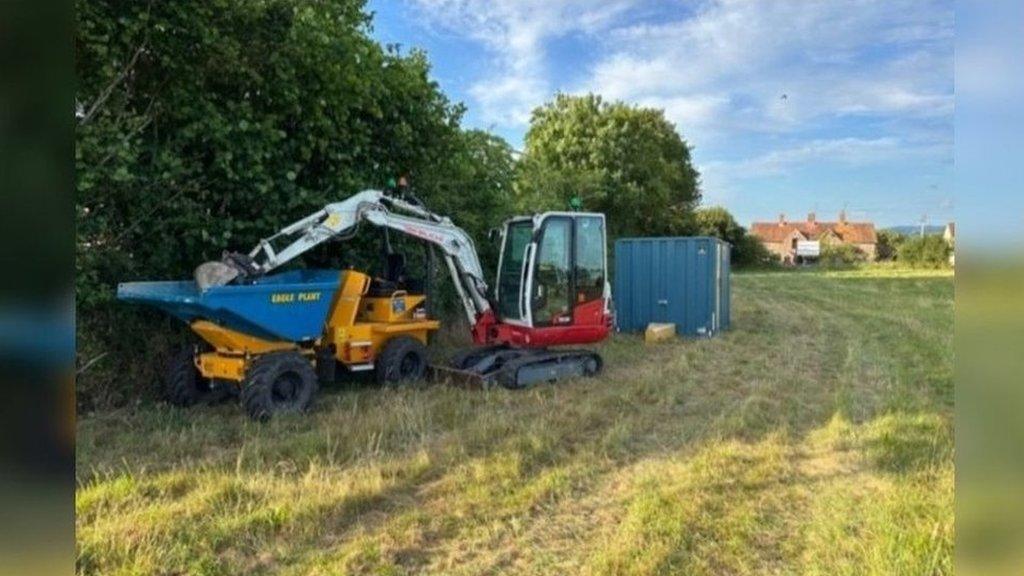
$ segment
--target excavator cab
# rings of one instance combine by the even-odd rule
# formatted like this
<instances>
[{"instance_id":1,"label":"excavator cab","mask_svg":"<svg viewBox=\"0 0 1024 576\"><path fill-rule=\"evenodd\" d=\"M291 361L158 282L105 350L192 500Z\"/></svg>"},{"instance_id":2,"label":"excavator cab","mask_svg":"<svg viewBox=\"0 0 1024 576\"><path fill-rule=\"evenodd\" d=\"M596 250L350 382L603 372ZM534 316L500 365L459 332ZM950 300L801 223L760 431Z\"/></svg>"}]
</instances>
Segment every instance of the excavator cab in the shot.
<instances>
[{"instance_id":1,"label":"excavator cab","mask_svg":"<svg viewBox=\"0 0 1024 576\"><path fill-rule=\"evenodd\" d=\"M548 212L536 216L513 218L505 223L495 291L498 321L491 341L502 341L521 346L538 347L562 344L576 344L600 341L608 334L610 323L605 217L599 213L567 212Z\"/></svg>"}]
</instances>

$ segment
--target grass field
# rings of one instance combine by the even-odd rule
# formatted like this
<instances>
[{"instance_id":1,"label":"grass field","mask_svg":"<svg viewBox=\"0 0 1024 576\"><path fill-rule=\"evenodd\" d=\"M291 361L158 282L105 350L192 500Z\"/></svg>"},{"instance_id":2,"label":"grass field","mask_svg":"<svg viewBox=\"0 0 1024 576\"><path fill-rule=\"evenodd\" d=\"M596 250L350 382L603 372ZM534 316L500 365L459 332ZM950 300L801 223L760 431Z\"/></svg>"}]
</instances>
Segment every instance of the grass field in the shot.
<instances>
[{"instance_id":1,"label":"grass field","mask_svg":"<svg viewBox=\"0 0 1024 576\"><path fill-rule=\"evenodd\" d=\"M254 424L234 405L183 412L158 405L98 414L79 421L76 495L78 571L85 574L829 574L952 574L953 508L953 276L888 271L735 275L732 331L713 340L673 342L647 346L638 337L621 335L602 346L607 370L601 378L519 391L467 391L439 385L391 391L356 385L324 392L313 414Z\"/></svg>"}]
</instances>

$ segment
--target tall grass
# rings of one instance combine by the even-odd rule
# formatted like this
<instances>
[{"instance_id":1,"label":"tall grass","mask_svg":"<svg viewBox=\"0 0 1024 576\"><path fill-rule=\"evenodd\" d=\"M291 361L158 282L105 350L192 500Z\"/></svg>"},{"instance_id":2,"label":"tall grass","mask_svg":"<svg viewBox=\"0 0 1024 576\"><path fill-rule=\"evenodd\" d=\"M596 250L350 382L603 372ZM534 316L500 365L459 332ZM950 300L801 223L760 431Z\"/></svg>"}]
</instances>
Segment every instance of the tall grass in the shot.
<instances>
[{"instance_id":1,"label":"tall grass","mask_svg":"<svg viewBox=\"0 0 1024 576\"><path fill-rule=\"evenodd\" d=\"M157 405L96 414L79 422L77 513L79 572L86 574L501 574L735 574L758 573L859 574L950 574L953 523L952 366L953 286L951 276L810 274L738 274L734 280L734 329L715 339L646 345L636 336L620 335L601 346L607 366L602 377L521 391L468 391L439 385L387 391L358 383L325 392L313 413L254 425L234 405L183 412Z\"/></svg>"}]
</instances>

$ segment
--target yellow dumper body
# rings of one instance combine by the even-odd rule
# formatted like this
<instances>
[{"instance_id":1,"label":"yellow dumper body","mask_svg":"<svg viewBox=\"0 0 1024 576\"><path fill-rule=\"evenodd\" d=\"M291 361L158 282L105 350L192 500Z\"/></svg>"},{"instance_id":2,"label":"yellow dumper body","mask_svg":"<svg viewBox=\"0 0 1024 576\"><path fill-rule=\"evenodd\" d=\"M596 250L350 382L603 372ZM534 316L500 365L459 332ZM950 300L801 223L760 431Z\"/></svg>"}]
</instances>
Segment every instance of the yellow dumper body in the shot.
<instances>
[{"instance_id":1,"label":"yellow dumper body","mask_svg":"<svg viewBox=\"0 0 1024 576\"><path fill-rule=\"evenodd\" d=\"M295 342L267 340L233 330L206 320L198 320L191 323L191 329L214 349L196 356L196 365L203 377L241 382L252 359L266 353L292 350L308 355L313 362L321 363L333 359L352 371L372 370L377 357L388 342L398 336L411 336L425 345L431 331L439 329L439 321L427 318L423 306L426 296L397 291L386 297L367 297L371 281L369 276L360 272L349 270L341 273L339 289L335 294L324 323L323 335L310 346Z\"/></svg>"}]
</instances>

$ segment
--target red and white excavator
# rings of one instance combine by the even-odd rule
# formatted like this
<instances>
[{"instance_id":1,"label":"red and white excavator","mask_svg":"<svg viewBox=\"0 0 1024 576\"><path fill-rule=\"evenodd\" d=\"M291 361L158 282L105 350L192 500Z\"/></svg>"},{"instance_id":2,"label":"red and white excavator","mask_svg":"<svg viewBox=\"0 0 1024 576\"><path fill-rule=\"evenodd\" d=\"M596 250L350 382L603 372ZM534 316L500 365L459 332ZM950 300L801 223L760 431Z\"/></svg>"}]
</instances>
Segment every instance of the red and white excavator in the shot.
<instances>
[{"instance_id":1,"label":"red and white excavator","mask_svg":"<svg viewBox=\"0 0 1024 576\"><path fill-rule=\"evenodd\" d=\"M449 366L438 368L513 388L575 376L592 376L602 369L602 360L597 351L564 347L599 342L608 335L612 325L611 292L607 272L607 250L605 216L597 212L551 212L510 218L502 226L500 256L494 289L489 290L472 237L446 217L431 212L412 193L365 190L341 202L334 203L264 239L248 254L227 253L221 261L208 262L196 269L195 279L201 291L213 286L251 282L326 241L353 237L362 222L411 236L439 249L470 325L475 346L454 355ZM403 284L404 255L387 254L388 272L369 289L378 292L411 292L411 287ZM277 249L274 244L289 240L287 245Z\"/></svg>"}]
</instances>

